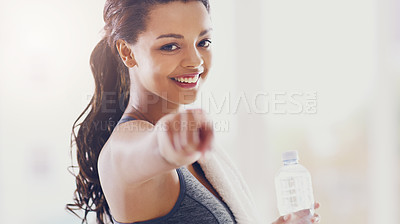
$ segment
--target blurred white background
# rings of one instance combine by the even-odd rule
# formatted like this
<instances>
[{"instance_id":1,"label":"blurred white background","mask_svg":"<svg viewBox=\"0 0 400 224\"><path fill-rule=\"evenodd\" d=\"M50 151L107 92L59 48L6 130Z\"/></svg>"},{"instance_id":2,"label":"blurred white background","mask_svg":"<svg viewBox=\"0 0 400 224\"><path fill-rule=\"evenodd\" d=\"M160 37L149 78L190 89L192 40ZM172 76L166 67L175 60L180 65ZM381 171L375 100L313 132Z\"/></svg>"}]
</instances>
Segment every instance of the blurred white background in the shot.
<instances>
[{"instance_id":1,"label":"blurred white background","mask_svg":"<svg viewBox=\"0 0 400 224\"><path fill-rule=\"evenodd\" d=\"M212 0L212 16L214 24L214 68L198 102L214 119L218 141L231 154L252 190L258 209L268 224L278 216L274 187L274 175L281 166L280 156L283 151L295 149L299 151L301 162L312 174L315 197L322 205L318 212L322 217L322 223L378 224L399 222L400 196L399 104L400 100L400 0L340 0L336 1L298 0L275 1L269 0ZM79 223L78 219L65 211L65 204L73 202L74 178L66 170L70 164L69 143L72 124L87 104L94 89L94 84L88 62L91 51L101 38L103 1L88 0L84 1L15 0L1 1L0 18L0 209L1 223L29 223L36 224L65 223Z\"/></svg>"}]
</instances>

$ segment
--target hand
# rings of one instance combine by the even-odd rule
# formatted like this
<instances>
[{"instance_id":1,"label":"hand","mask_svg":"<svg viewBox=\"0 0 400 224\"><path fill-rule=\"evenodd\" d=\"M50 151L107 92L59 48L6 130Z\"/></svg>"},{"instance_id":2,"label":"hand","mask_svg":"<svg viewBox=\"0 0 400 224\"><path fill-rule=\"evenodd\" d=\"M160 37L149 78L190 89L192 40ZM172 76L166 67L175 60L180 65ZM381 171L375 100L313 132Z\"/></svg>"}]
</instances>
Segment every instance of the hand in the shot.
<instances>
[{"instance_id":1,"label":"hand","mask_svg":"<svg viewBox=\"0 0 400 224\"><path fill-rule=\"evenodd\" d=\"M169 114L161 118L157 123L155 127L157 132L157 137L160 154L167 162L176 167L182 167L180 166L191 164L199 159L204 154L208 151L211 150L214 138L214 133L212 123L210 119L208 119L205 113L202 109L188 109L188 110L174 114Z\"/></svg>"},{"instance_id":2,"label":"hand","mask_svg":"<svg viewBox=\"0 0 400 224\"><path fill-rule=\"evenodd\" d=\"M320 221L320 216L315 213L314 216L310 210L311 209L305 209L297 212L288 214L277 219L273 224L302 224L319 223ZM314 209L318 209L321 205L317 202L315 202L314 205Z\"/></svg>"}]
</instances>

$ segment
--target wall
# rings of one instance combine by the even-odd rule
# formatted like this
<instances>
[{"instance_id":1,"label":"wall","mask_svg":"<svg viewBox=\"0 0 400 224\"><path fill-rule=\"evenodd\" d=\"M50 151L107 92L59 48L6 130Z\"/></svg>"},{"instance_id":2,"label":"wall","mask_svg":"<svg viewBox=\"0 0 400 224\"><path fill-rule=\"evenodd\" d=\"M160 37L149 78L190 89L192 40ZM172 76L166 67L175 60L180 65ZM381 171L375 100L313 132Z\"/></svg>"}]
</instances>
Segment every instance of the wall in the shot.
<instances>
[{"instance_id":1,"label":"wall","mask_svg":"<svg viewBox=\"0 0 400 224\"><path fill-rule=\"evenodd\" d=\"M273 181L274 175L281 165L280 156L283 151L294 149L299 151L302 164L312 173L315 197L322 205L318 212L322 217L322 223L397 223L399 204L399 105L399 74L400 18L394 17L400 13L400 1L382 0L296 1L248 0L212 0L212 15L214 26L214 67L197 103L210 113L214 120L218 142L224 146L240 169L254 194L259 212L268 223L278 217ZM71 202L75 179L68 173L69 157L69 141L72 124L87 103L94 87L88 62L91 51L101 37L103 1L28 1L18 0L1 4L0 14L0 104L0 214L4 223L70 223L79 221L64 210L65 203Z\"/></svg>"}]
</instances>

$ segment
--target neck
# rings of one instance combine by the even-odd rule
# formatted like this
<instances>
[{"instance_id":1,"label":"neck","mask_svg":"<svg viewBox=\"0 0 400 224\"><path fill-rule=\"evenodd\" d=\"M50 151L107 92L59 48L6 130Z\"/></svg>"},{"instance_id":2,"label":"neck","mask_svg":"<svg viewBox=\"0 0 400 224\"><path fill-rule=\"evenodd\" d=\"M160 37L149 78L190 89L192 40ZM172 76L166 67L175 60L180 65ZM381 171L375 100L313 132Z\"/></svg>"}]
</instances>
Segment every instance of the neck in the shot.
<instances>
[{"instance_id":1,"label":"neck","mask_svg":"<svg viewBox=\"0 0 400 224\"><path fill-rule=\"evenodd\" d=\"M140 89L135 89L130 92L130 97L128 105L124 113L127 114L133 114L142 118L140 119L145 119L154 125L164 116L171 113L177 113L180 109L180 104L173 103L159 96L144 89L138 90ZM136 86L132 88L138 88Z\"/></svg>"}]
</instances>

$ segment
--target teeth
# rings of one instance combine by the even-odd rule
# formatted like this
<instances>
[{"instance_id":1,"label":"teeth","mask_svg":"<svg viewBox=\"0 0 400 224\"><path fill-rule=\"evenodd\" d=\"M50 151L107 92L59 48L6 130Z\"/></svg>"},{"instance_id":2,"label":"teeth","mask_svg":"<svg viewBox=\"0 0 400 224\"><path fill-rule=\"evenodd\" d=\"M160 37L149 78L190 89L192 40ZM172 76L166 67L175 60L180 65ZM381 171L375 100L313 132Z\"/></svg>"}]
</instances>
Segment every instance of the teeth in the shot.
<instances>
[{"instance_id":1,"label":"teeth","mask_svg":"<svg viewBox=\"0 0 400 224\"><path fill-rule=\"evenodd\" d=\"M196 83L199 77L200 76L195 76L197 77L189 78L173 78L176 80L180 82L189 83Z\"/></svg>"}]
</instances>

